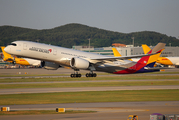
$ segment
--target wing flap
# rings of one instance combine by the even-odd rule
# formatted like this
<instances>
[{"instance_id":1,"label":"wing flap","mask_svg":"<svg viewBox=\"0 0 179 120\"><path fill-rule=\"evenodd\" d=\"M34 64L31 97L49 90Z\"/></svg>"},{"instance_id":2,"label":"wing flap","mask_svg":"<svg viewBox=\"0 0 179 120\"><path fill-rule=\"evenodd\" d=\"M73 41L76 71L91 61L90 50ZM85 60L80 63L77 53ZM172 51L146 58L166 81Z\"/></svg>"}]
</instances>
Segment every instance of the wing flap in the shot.
<instances>
[{"instance_id":1,"label":"wing flap","mask_svg":"<svg viewBox=\"0 0 179 120\"><path fill-rule=\"evenodd\" d=\"M158 53L151 53L153 54L149 54L135 55L128 56L114 57L108 57L94 58L90 58L90 60L105 61L103 60L111 61L124 60L133 58L137 58L147 56L153 55Z\"/></svg>"}]
</instances>

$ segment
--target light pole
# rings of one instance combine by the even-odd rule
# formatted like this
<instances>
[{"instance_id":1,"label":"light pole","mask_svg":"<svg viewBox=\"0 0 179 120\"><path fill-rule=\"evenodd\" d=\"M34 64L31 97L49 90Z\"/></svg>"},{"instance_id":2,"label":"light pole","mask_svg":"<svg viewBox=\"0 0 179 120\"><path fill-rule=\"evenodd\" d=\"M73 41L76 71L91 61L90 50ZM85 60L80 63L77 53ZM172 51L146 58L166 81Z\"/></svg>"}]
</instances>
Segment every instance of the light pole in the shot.
<instances>
[{"instance_id":1,"label":"light pole","mask_svg":"<svg viewBox=\"0 0 179 120\"><path fill-rule=\"evenodd\" d=\"M90 51L90 38L88 39L89 41L89 53Z\"/></svg>"},{"instance_id":2,"label":"light pole","mask_svg":"<svg viewBox=\"0 0 179 120\"><path fill-rule=\"evenodd\" d=\"M130 37L133 39L133 56L134 54L134 37Z\"/></svg>"}]
</instances>

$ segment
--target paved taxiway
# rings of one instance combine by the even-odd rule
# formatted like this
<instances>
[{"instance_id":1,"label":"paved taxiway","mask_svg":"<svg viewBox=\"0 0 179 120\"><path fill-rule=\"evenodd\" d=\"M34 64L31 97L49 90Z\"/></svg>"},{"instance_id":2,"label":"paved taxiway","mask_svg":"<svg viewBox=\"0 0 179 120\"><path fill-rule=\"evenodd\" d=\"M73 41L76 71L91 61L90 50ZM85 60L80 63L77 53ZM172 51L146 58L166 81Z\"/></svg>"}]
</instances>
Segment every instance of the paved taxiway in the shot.
<instances>
[{"instance_id":1,"label":"paved taxiway","mask_svg":"<svg viewBox=\"0 0 179 120\"><path fill-rule=\"evenodd\" d=\"M19 74L24 75L24 74L35 75L44 74L42 75L47 74L69 74L69 77L71 73L74 73L74 70L72 69L60 68L56 70L48 70L41 68L30 68L28 69L0 69L0 75L15 75ZM164 72L166 71L167 72L179 72L179 68L177 69L166 69ZM89 71L85 70L80 70L79 73L89 73ZM110 74L113 75L120 76L122 75L126 75L124 74ZM93 71L96 73L102 73L104 72ZM141 74L134 74L137 75L143 75ZM160 71L162 72L164 71ZM131 75L133 75L132 73ZM148 75L150 75L149 73Z\"/></svg>"},{"instance_id":2,"label":"paved taxiway","mask_svg":"<svg viewBox=\"0 0 179 120\"><path fill-rule=\"evenodd\" d=\"M126 120L128 115L131 114L136 114L139 116L139 120L149 120L149 118L150 114L154 113L171 114L179 114L179 108L178 110L179 105L179 101L159 101L161 102L155 101L151 101L153 102L116 102L96 103L75 103L59 104L55 104L35 105L9 105L12 111L13 110L54 110L54 112L56 108L65 108L68 110L72 110L70 109L77 110L87 110L98 111L95 113L91 113L73 114L69 114L49 115L20 115L4 116L0 116L2 120L29 120L62 120L60 119L67 120Z\"/></svg>"},{"instance_id":3,"label":"paved taxiway","mask_svg":"<svg viewBox=\"0 0 179 120\"><path fill-rule=\"evenodd\" d=\"M135 114L139 115L139 119L142 120L147 120L149 119L149 115L153 113L172 114L179 114L179 101L155 101L153 102L121 102L99 103L80 103L58 104L53 104L31 105L6 105L3 107L10 107L11 110L56 110L54 109L58 107L58 108L63 107L68 109L66 110L87 110L98 111L95 113L90 113L74 114L40 115L20 115L0 116L1 120L33 120L62 120L60 119L67 120L92 120L90 119L97 120L101 119L106 120L126 120L128 115L131 114ZM75 89L65 88L59 89L61 88L50 88L45 92L57 92L80 91L92 91L91 89L97 90L101 91L112 90L128 90L132 89L139 90L143 88L152 89L163 89L167 87L170 87L167 89L179 89L178 85L174 86L134 86L134 88L131 87L133 86L110 87L97 87L94 89L94 87L76 88ZM56 71L52 71L41 69L0 69L0 74L10 75L15 74L31 74L29 75L36 74L70 74L74 72L72 71L74 70L61 68ZM34 92L32 91L43 92L46 88L35 88L31 89L17 89L19 91L14 91L15 89L9 89L9 91L4 92L6 91L1 92L1 91L6 89L1 89L0 93L5 94L12 94L25 93L29 93L29 91ZM81 73L86 73L90 71L88 71L81 71ZM18 84L20 83L8 83L10 84ZM139 75L144 75L142 74L136 74ZM149 74L152 75L157 75L155 74ZM173 71L171 70L166 70L169 71ZM166 74L164 75L168 75L170 74ZM175 80L179 80L179 79L175 79ZM75 81L71 81L69 82L73 82ZM36 84L36 82L33 83ZM122 75L117 75L120 76ZM25 83L28 84L30 83ZM23 91L26 90L28 91Z\"/></svg>"},{"instance_id":4,"label":"paved taxiway","mask_svg":"<svg viewBox=\"0 0 179 120\"><path fill-rule=\"evenodd\" d=\"M0 95L5 94L14 94L31 93L46 93L63 92L76 92L93 91L108 91L125 90L146 90L163 89L179 89L179 85L164 85L162 86L127 86L111 87L77 87L61 88L32 88L16 89L1 89L0 94Z\"/></svg>"}]
</instances>

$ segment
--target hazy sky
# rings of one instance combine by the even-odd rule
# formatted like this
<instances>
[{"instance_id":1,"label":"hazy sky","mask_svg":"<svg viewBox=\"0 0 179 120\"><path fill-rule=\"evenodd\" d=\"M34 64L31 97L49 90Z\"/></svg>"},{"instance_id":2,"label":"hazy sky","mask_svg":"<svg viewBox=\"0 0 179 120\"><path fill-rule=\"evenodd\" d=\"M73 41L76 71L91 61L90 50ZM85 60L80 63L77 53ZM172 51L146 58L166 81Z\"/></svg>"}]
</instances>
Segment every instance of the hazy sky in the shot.
<instances>
[{"instance_id":1,"label":"hazy sky","mask_svg":"<svg viewBox=\"0 0 179 120\"><path fill-rule=\"evenodd\" d=\"M71 23L78 23L86 25L103 29L125 33L135 32L140 31L155 31L169 36L173 36L178 38L179 34L179 0L0 0L0 26L7 25L17 26L21 27L37 29L48 29Z\"/></svg>"}]
</instances>

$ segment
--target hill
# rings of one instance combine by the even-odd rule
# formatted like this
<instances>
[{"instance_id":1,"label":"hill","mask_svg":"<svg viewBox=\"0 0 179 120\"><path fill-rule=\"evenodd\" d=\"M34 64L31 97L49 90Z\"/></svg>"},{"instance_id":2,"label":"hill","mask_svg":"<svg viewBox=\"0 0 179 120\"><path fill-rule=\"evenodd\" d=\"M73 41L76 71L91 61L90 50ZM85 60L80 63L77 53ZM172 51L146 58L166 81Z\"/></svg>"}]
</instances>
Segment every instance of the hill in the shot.
<instances>
[{"instance_id":1,"label":"hill","mask_svg":"<svg viewBox=\"0 0 179 120\"><path fill-rule=\"evenodd\" d=\"M172 46L179 46L179 42L178 41L175 37L167 36L167 35L151 31L147 31L128 33L129 34L116 32L101 29L84 25L72 23L51 29L46 29L40 30L24 28L11 26L0 26L0 45L7 45L13 41L17 40L21 40L34 41L38 40L42 43L44 43L61 46L70 48L74 45L88 45L89 41L88 40L90 37L91 46L100 47L111 46L113 42L114 43L131 44L132 44L132 40L131 37L135 37L135 46L137 46L143 44L151 45L155 45L159 42L162 42L167 43L168 46L170 42Z\"/></svg>"}]
</instances>

